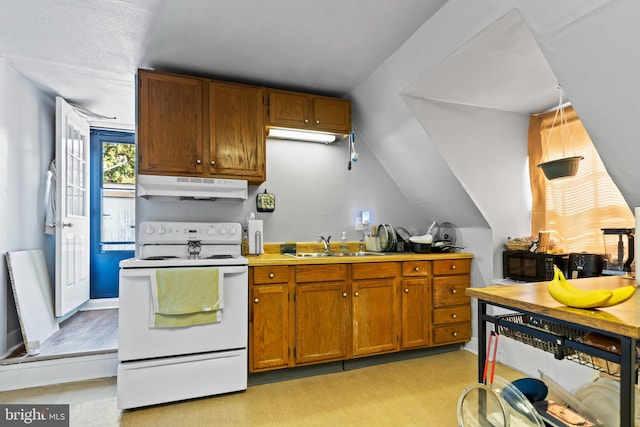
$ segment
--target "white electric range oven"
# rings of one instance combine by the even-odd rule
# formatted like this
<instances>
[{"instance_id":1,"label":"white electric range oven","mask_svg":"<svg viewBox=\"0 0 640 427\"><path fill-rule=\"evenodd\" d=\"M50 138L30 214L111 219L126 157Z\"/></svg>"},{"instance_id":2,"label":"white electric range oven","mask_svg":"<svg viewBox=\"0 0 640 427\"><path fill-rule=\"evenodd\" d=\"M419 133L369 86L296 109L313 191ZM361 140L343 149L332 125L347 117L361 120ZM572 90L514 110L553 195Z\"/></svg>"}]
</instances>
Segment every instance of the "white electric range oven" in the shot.
<instances>
[{"instance_id":1,"label":"white electric range oven","mask_svg":"<svg viewBox=\"0 0 640 427\"><path fill-rule=\"evenodd\" d=\"M140 223L137 256L120 262L119 303L119 333L117 394L119 409L127 409L243 390L247 389L248 295L248 260L241 255L241 225L236 223L166 222L149 221ZM176 327L157 327L152 320L158 307L157 274L160 270L172 274L193 273L218 275L216 291L220 292L221 314L219 322ZM191 272L186 269L198 269Z\"/></svg>"}]
</instances>

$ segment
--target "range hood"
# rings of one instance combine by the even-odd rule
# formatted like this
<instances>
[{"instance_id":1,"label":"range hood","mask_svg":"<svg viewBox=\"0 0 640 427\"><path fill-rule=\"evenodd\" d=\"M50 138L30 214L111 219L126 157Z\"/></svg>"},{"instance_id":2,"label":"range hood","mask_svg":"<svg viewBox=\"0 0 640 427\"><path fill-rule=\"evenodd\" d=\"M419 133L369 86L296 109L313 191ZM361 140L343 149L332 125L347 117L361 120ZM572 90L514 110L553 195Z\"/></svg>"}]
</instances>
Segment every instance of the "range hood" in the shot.
<instances>
[{"instance_id":1,"label":"range hood","mask_svg":"<svg viewBox=\"0 0 640 427\"><path fill-rule=\"evenodd\" d=\"M185 177L151 175L138 175L137 180L137 195L146 199L157 198L168 198L182 200L215 200L219 198L236 199L246 200L248 197L248 182L244 180L209 178Z\"/></svg>"}]
</instances>

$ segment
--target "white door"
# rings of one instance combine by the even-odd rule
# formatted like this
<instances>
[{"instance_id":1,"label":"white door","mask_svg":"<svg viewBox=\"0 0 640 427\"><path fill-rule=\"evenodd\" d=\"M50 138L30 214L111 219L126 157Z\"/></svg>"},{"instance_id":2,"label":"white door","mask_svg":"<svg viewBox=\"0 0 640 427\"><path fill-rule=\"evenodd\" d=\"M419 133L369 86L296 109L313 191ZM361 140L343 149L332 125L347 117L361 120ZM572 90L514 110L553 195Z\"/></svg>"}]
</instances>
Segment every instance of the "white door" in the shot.
<instances>
[{"instance_id":1,"label":"white door","mask_svg":"<svg viewBox=\"0 0 640 427\"><path fill-rule=\"evenodd\" d=\"M56 191L56 245L55 288L55 316L62 317L90 299L90 283L89 264L90 260L89 241L89 124L81 118L63 98L56 96L56 164L57 168Z\"/></svg>"}]
</instances>

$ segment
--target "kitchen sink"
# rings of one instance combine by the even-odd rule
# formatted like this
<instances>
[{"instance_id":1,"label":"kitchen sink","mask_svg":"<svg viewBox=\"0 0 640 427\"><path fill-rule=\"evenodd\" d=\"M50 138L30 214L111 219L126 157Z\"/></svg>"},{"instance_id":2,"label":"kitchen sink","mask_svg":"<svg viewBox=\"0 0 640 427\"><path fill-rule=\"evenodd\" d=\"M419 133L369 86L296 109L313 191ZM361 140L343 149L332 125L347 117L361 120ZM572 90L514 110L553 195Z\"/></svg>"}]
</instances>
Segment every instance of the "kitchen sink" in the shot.
<instances>
[{"instance_id":1,"label":"kitchen sink","mask_svg":"<svg viewBox=\"0 0 640 427\"><path fill-rule=\"evenodd\" d=\"M285 254L295 258L307 258L330 257L350 257L373 256L381 256L385 255L384 253L374 252L365 252L359 251L361 252L311 252L292 254Z\"/></svg>"}]
</instances>

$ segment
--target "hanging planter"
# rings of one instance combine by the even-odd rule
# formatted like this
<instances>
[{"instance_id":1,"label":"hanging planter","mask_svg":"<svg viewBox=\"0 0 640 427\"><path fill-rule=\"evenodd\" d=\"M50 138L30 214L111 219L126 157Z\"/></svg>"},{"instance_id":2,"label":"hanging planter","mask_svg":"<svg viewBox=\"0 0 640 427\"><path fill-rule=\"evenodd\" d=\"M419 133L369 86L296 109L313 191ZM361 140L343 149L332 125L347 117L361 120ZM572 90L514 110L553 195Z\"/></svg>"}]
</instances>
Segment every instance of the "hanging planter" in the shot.
<instances>
[{"instance_id":1,"label":"hanging planter","mask_svg":"<svg viewBox=\"0 0 640 427\"><path fill-rule=\"evenodd\" d=\"M577 174L579 163L585 157L579 156L562 158L542 163L538 165L542 170L546 178L549 180L565 177L575 176Z\"/></svg>"},{"instance_id":2,"label":"hanging planter","mask_svg":"<svg viewBox=\"0 0 640 427\"><path fill-rule=\"evenodd\" d=\"M579 162L585 157L576 155L574 148L574 156L569 157L565 157L565 128L571 145L571 136L563 107L561 87L558 85L560 95L559 104L546 140L549 140L554 128L558 114L560 117L560 121L563 157L561 158L540 163L537 167L541 168L545 176L548 180L552 180L565 177L575 176L578 172ZM548 143L546 149L548 151Z\"/></svg>"}]
</instances>

